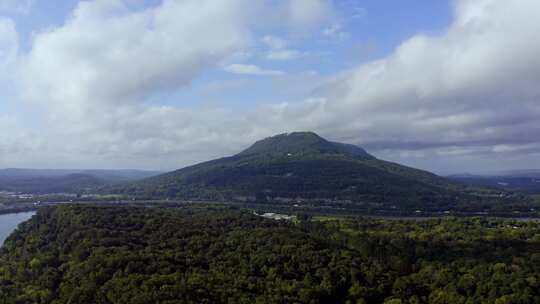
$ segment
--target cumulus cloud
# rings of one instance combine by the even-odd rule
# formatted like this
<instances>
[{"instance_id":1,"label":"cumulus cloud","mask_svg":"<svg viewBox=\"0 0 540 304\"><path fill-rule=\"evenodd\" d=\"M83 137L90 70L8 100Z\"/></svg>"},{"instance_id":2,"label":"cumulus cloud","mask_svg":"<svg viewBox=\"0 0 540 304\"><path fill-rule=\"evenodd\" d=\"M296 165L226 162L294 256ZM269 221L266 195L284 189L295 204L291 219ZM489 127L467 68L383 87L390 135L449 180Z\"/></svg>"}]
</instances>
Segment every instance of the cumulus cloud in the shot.
<instances>
[{"instance_id":1,"label":"cumulus cloud","mask_svg":"<svg viewBox=\"0 0 540 304\"><path fill-rule=\"evenodd\" d=\"M498 151L490 148L499 145L520 145L538 142L538 137L532 134L539 132L540 89L536 84L540 79L540 62L534 59L540 48L540 43L534 38L539 24L540 5L537 1L511 2L489 1L465 1L456 3L456 20L444 34L436 36L417 35L401 44L394 53L386 58L357 67L337 78L324 89L328 105L327 113L343 118L328 129L349 139L366 144L368 148L385 149L416 149L466 147L484 151Z\"/></svg>"},{"instance_id":2,"label":"cumulus cloud","mask_svg":"<svg viewBox=\"0 0 540 304\"><path fill-rule=\"evenodd\" d=\"M283 27L271 17L282 12L289 1L269 3L240 0L216 1L206 0L166 0L154 7L132 11L124 0L96 0L80 2L64 24L34 33L30 51L18 57L17 78L22 107L32 108L39 120L32 119L32 126L9 123L24 135L0 138L3 155L0 165L7 166L24 163L33 165L37 162L54 166L172 168L217 155L245 143L246 138L254 139L264 134L256 127L247 125L248 119L222 110L183 110L174 107L146 104L148 98L161 91L186 87L203 72L220 67L224 63L248 52L257 27ZM293 11L299 7L295 4L287 8L288 21L283 30L295 31L321 19L320 0L312 4L300 3L306 10L315 5L314 11L300 13ZM14 24L7 22L0 23L2 59L12 58L16 51L13 42ZM275 76L282 75L281 71L264 69L248 64L229 64L226 69L236 73ZM258 17L261 10L270 14L269 19ZM18 122L24 121L20 113Z\"/></svg>"},{"instance_id":3,"label":"cumulus cloud","mask_svg":"<svg viewBox=\"0 0 540 304\"><path fill-rule=\"evenodd\" d=\"M272 70L264 69L260 67L255 65L245 64L232 64L225 67L224 70L231 73L238 74L250 75L261 76L278 76L286 74L282 71L276 70Z\"/></svg>"},{"instance_id":4,"label":"cumulus cloud","mask_svg":"<svg viewBox=\"0 0 540 304\"><path fill-rule=\"evenodd\" d=\"M537 136L540 132L540 63L537 59L540 49L537 30L540 26L540 2L534 0L512 1L483 0L479 1L462 0L455 3L455 20L444 33L437 35L417 35L405 41L389 56L351 69L334 76L305 100L272 104L235 112L221 109L187 110L177 107L145 104L146 97L160 90L186 87L206 70L223 66L231 73L276 76L284 73L277 70L266 70L250 63L222 63L248 48L254 39L256 22L244 13L255 1L168 0L153 8L131 13L120 0L100 0L81 3L66 23L35 35L31 51L21 58L20 89L26 100L40 103L48 114L46 131L0 137L3 161L10 155L49 155L49 159L87 166L165 168L169 169L213 157L232 154L260 137L293 130L314 130L331 139L360 144L382 156L397 160L419 155L425 160L492 155L512 156L516 161L537 160L540 153ZM272 9L298 28L318 27L327 15L326 8L332 3L325 1L277 1ZM287 45L274 42L274 50L287 50ZM1 127L18 128L13 123L0 121Z\"/></svg>"},{"instance_id":5,"label":"cumulus cloud","mask_svg":"<svg viewBox=\"0 0 540 304\"><path fill-rule=\"evenodd\" d=\"M246 46L249 37L244 19L239 12L246 1L236 0L221 2L191 0L185 1L164 1L160 7L139 12L130 12L121 0L99 0L91 2L81 2L65 25L40 33L34 38L32 51L26 57L21 70L25 98L53 103L59 108L86 112L99 105L119 105L142 101L147 93L157 90L187 85L204 70L217 64L222 60Z\"/></svg>"},{"instance_id":6,"label":"cumulus cloud","mask_svg":"<svg viewBox=\"0 0 540 304\"><path fill-rule=\"evenodd\" d=\"M59 166L132 167L137 162L141 168L162 167L164 163L171 163L170 154L181 164L194 156L181 151L191 142L195 144L203 142L204 135L190 132L204 130L205 126L188 128L187 124L200 115L166 107L145 105L144 101L150 96L162 90L189 86L192 80L206 70L217 66L224 60L237 54L246 48L251 38L249 13L250 1L234 0L220 2L193 0L182 1L166 0L159 6L131 12L122 0L81 1L64 25L35 33L31 51L21 56L18 71L19 92L22 96L22 105L40 109L43 128L38 130L23 127L19 124L18 129L25 130L24 137L0 138L5 151L14 151L11 147L20 146L19 159L31 162L36 159ZM0 32L14 33L12 23L0 23ZM0 50L5 51L8 39L8 35L0 35ZM15 162L4 154L3 165L12 166ZM162 155L155 162L151 161L156 154Z\"/></svg>"}]
</instances>

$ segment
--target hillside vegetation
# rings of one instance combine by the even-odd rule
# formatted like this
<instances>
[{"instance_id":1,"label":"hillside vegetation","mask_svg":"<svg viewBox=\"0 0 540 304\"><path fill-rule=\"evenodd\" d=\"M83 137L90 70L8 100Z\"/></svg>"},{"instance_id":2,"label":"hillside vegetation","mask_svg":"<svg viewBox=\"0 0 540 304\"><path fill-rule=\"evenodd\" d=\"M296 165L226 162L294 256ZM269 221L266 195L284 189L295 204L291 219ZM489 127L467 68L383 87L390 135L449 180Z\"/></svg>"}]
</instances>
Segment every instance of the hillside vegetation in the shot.
<instances>
[{"instance_id":1,"label":"hillside vegetation","mask_svg":"<svg viewBox=\"0 0 540 304\"><path fill-rule=\"evenodd\" d=\"M195 199L204 200L235 200L265 202L282 201L292 202L305 200L329 202L346 201L357 203L395 205L405 208L417 208L438 209L454 206L459 202L475 201L479 198L465 192L466 187L460 184L424 171L377 159L361 148L356 146L328 141L311 132L298 132L274 136L257 142L246 150L236 155L202 163L124 186L107 190L115 193L144 198Z\"/></svg>"}]
</instances>

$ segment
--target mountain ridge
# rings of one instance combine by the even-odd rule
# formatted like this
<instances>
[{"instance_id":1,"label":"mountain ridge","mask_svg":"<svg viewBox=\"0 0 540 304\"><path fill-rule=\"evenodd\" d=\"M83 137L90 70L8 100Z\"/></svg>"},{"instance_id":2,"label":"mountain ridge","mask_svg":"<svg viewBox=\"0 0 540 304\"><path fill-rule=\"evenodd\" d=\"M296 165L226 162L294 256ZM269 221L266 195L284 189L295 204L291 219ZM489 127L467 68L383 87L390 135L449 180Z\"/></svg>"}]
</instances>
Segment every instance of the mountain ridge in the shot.
<instances>
[{"instance_id":1,"label":"mountain ridge","mask_svg":"<svg viewBox=\"0 0 540 304\"><path fill-rule=\"evenodd\" d=\"M263 202L284 201L319 201L323 202L346 201L352 204L381 204L407 206L412 208L420 203L426 206L450 206L470 197L462 192L464 186L428 172L377 159L358 146L328 141L312 132L294 132L272 136L256 142L251 146L235 155L204 162L110 190L117 194L125 194L143 198L156 198L233 201L238 200Z\"/></svg>"}]
</instances>

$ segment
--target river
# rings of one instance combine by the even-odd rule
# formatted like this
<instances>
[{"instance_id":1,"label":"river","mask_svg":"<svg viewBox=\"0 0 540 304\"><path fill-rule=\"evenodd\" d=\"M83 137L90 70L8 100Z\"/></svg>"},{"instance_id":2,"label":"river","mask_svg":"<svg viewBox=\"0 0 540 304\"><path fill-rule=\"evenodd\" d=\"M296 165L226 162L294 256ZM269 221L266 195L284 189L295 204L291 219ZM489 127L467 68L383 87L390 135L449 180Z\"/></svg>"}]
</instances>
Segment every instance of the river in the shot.
<instances>
[{"instance_id":1,"label":"river","mask_svg":"<svg viewBox=\"0 0 540 304\"><path fill-rule=\"evenodd\" d=\"M19 224L30 219L36 212L21 212L23 213L18 213L6 214L0 215L0 247L4 243L5 239L16 229Z\"/></svg>"}]
</instances>

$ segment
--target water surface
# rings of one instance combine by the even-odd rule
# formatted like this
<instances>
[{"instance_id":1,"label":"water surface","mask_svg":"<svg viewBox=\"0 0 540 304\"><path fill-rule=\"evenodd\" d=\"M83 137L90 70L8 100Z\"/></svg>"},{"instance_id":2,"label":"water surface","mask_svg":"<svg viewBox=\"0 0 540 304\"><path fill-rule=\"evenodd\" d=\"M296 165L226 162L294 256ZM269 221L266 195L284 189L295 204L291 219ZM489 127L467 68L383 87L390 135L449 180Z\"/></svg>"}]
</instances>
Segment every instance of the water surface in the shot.
<instances>
[{"instance_id":1,"label":"water surface","mask_svg":"<svg viewBox=\"0 0 540 304\"><path fill-rule=\"evenodd\" d=\"M19 224L31 218L36 212L23 212L21 213L17 213L0 215L0 247L4 243L5 239L16 229Z\"/></svg>"}]
</instances>

